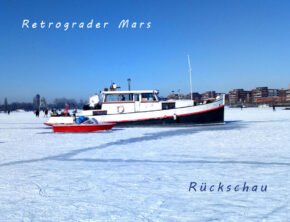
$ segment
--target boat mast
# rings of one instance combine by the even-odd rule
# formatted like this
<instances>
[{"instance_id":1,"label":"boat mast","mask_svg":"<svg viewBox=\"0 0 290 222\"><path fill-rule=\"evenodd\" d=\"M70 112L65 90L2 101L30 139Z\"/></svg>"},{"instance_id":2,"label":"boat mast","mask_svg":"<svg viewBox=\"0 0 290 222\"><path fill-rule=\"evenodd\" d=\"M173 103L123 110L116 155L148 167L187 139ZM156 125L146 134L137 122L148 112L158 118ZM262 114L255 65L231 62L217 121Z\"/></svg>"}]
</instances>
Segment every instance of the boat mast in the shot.
<instances>
[{"instance_id":1,"label":"boat mast","mask_svg":"<svg viewBox=\"0 0 290 222\"><path fill-rule=\"evenodd\" d=\"M192 72L190 60L190 56L188 54L188 62L189 70L190 84L190 96L191 100L193 100L192 89Z\"/></svg>"}]
</instances>

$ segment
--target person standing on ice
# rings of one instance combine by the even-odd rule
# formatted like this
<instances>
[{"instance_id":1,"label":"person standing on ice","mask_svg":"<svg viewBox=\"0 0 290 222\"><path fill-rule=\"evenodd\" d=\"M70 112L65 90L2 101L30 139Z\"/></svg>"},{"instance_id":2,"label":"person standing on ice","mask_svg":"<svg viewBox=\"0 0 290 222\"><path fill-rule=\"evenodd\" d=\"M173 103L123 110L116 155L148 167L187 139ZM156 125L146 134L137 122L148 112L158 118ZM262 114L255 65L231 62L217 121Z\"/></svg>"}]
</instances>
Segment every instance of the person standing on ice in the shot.
<instances>
[{"instance_id":1,"label":"person standing on ice","mask_svg":"<svg viewBox=\"0 0 290 222\"><path fill-rule=\"evenodd\" d=\"M273 104L272 109L273 107L273 111L276 111L275 104Z\"/></svg>"},{"instance_id":2,"label":"person standing on ice","mask_svg":"<svg viewBox=\"0 0 290 222\"><path fill-rule=\"evenodd\" d=\"M73 112L73 116L76 117L77 109L76 107Z\"/></svg>"},{"instance_id":3,"label":"person standing on ice","mask_svg":"<svg viewBox=\"0 0 290 222\"><path fill-rule=\"evenodd\" d=\"M39 113L40 113L39 109L36 109L35 113L36 117L39 117Z\"/></svg>"},{"instance_id":4,"label":"person standing on ice","mask_svg":"<svg viewBox=\"0 0 290 222\"><path fill-rule=\"evenodd\" d=\"M69 116L69 104L65 104L64 114L65 116Z\"/></svg>"},{"instance_id":5,"label":"person standing on ice","mask_svg":"<svg viewBox=\"0 0 290 222\"><path fill-rule=\"evenodd\" d=\"M48 117L48 110L49 109L45 108L44 113L44 117Z\"/></svg>"}]
</instances>

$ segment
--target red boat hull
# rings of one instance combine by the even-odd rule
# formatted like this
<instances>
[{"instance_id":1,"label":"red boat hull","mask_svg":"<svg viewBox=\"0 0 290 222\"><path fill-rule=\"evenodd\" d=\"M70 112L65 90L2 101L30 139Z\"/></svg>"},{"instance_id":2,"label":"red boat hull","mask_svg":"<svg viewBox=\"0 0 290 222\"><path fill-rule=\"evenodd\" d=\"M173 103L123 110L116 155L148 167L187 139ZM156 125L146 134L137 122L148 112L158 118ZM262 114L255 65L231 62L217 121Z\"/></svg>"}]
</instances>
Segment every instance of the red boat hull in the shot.
<instances>
[{"instance_id":1,"label":"red boat hull","mask_svg":"<svg viewBox=\"0 0 290 222\"><path fill-rule=\"evenodd\" d=\"M108 130L112 129L115 124L111 123L104 123L102 124L61 124L53 125L53 130L54 132L71 133L78 133L93 132L97 131Z\"/></svg>"}]
</instances>

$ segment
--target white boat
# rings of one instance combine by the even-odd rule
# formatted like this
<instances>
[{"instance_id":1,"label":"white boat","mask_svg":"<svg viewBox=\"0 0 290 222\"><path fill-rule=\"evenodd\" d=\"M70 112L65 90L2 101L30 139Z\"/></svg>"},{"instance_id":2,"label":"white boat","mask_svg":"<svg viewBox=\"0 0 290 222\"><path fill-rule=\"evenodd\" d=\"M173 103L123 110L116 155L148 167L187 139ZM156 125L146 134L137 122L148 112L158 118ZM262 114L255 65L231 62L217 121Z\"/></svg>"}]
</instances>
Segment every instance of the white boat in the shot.
<instances>
[{"instance_id":1,"label":"white boat","mask_svg":"<svg viewBox=\"0 0 290 222\"><path fill-rule=\"evenodd\" d=\"M171 100L163 101L159 99L157 90L140 90L120 91L114 90L102 92L102 99L100 100L98 95L91 97L89 105L84 109L80 115L95 118L98 122L107 123L115 123L118 125L145 125L182 124L201 124L224 123L224 109L225 99L223 94L214 99L206 101L202 104L197 104L192 100ZM47 125L62 124L72 124L75 117L69 116L51 116L45 124Z\"/></svg>"}]
</instances>

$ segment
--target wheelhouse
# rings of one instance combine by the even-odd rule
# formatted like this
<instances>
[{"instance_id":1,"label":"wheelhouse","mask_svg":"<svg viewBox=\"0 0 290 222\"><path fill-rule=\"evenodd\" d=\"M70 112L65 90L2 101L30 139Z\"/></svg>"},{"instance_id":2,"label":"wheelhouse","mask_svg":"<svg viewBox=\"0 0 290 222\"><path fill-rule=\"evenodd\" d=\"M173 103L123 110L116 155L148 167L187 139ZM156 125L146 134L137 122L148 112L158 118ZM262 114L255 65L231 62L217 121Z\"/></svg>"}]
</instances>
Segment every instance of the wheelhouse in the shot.
<instances>
[{"instance_id":1,"label":"wheelhouse","mask_svg":"<svg viewBox=\"0 0 290 222\"><path fill-rule=\"evenodd\" d=\"M158 95L158 91L156 90L145 90L143 91L106 91L102 93L103 100L103 104L110 103L122 103L141 102L158 102L159 100Z\"/></svg>"},{"instance_id":2,"label":"wheelhouse","mask_svg":"<svg viewBox=\"0 0 290 222\"><path fill-rule=\"evenodd\" d=\"M161 110L161 104L159 101L158 95L158 91L156 90L143 90L139 91L104 91L102 94L102 110L106 110L108 114L115 114L130 113L146 111L155 110Z\"/></svg>"}]
</instances>

